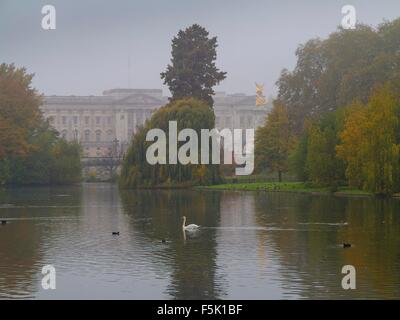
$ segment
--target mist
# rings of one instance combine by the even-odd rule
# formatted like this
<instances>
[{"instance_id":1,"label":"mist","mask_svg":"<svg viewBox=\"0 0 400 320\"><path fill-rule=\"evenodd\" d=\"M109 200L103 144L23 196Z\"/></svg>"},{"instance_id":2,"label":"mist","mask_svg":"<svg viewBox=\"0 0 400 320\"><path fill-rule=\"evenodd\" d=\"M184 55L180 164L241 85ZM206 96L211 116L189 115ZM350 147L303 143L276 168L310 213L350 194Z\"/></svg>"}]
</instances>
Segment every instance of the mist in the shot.
<instances>
[{"instance_id":1,"label":"mist","mask_svg":"<svg viewBox=\"0 0 400 320\"><path fill-rule=\"evenodd\" d=\"M374 26L386 20L393 20L400 12L400 1L388 0L372 3L364 1L302 1L260 0L247 1L233 0L214 1L210 0L194 1L173 0L169 1L155 0L138 1L120 0L111 1L101 0L80 0L23 1L0 0L0 61L26 67L30 73L35 73L33 84L42 93L49 95L100 95L103 90L113 88L162 88L166 96L169 92L159 77L170 61L171 40L178 31L194 23L202 25L210 32L210 36L218 36L218 49L217 66L228 73L226 78L215 90L231 93L255 94L254 82L265 83L265 95L276 94L275 83L283 68L292 69L296 62L295 51L299 44L316 37L324 38L337 29L342 20L341 7L350 3L357 9L357 21ZM57 30L43 30L41 26L42 8L46 3L56 7Z\"/></svg>"}]
</instances>

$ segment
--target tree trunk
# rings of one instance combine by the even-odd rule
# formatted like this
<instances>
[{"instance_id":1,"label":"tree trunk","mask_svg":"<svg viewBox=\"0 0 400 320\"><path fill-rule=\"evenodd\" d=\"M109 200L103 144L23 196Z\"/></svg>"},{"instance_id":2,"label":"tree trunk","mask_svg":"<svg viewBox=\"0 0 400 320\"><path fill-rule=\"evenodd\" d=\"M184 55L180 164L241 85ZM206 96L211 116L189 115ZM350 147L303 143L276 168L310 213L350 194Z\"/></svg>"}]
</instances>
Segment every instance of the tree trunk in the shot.
<instances>
[{"instance_id":1,"label":"tree trunk","mask_svg":"<svg viewBox=\"0 0 400 320\"><path fill-rule=\"evenodd\" d=\"M279 182L282 182L282 171L278 171L278 178Z\"/></svg>"}]
</instances>

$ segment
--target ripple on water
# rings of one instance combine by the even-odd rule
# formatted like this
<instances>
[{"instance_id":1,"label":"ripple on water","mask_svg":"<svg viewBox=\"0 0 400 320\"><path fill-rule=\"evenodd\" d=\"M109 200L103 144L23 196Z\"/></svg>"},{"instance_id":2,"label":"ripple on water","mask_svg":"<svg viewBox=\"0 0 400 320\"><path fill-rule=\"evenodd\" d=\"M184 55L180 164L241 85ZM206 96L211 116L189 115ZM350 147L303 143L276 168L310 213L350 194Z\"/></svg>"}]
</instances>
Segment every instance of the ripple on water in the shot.
<instances>
[{"instance_id":1,"label":"ripple on water","mask_svg":"<svg viewBox=\"0 0 400 320\"><path fill-rule=\"evenodd\" d=\"M340 286L340 265L358 260L367 268L358 270L359 287L352 297L399 297L399 250L396 245L399 240L399 219L394 213L399 211L399 205L388 201L384 206L372 205L366 199L348 199L314 198L301 195L223 193L198 193L186 190L170 192L157 191L145 192L130 192L127 198L121 198L118 189L102 186L84 185L78 196L68 190L56 190L49 196L38 191L24 201L19 193L17 202L13 197L1 206L0 214L11 221L0 229L0 298L39 298L44 296L40 289L41 269L44 264L55 264L57 271L57 279L60 285L54 295L58 298L201 298L254 299L273 298L345 298ZM183 236L180 218L183 214L202 226L199 233ZM344 251L339 245L342 239L358 245ZM113 231L121 232L119 236L112 236ZM392 221L383 225L375 221ZM75 196L52 196L70 194ZM374 208L370 213L366 208Z\"/></svg>"}]
</instances>

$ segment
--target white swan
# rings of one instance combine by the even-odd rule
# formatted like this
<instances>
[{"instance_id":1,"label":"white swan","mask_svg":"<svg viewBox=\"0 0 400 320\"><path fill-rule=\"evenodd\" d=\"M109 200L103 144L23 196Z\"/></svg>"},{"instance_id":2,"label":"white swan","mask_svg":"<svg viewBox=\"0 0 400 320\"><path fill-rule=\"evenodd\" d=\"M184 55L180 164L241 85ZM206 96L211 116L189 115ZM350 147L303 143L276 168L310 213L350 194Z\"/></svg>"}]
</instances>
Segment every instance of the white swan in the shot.
<instances>
[{"instance_id":1,"label":"white swan","mask_svg":"<svg viewBox=\"0 0 400 320\"><path fill-rule=\"evenodd\" d=\"M194 231L201 227L195 224L191 224L186 226L185 223L186 225L186 216L183 216L183 224L182 226L183 230L190 231Z\"/></svg>"}]
</instances>

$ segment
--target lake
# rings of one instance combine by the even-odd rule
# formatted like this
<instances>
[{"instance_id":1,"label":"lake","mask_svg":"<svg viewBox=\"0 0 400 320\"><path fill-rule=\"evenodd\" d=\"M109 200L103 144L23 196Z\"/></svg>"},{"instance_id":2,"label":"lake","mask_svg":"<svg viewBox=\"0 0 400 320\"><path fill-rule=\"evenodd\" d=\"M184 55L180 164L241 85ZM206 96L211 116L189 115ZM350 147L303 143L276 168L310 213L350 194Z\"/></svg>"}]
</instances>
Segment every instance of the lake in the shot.
<instances>
[{"instance_id":1,"label":"lake","mask_svg":"<svg viewBox=\"0 0 400 320\"><path fill-rule=\"evenodd\" d=\"M9 220L7 224L0 226L0 299L19 298L42 299L312 299L334 299L375 298L400 299L400 200L287 193L182 190L157 190L119 191L117 186L110 184L83 184L71 187L43 187L0 190L0 218ZM353 265L356 269L356 290L343 290L341 283L344 276L341 272L344 265ZM56 268L56 290L42 289L42 267L49 264ZM182 232L182 218L185 214L188 223L201 225L199 232ZM343 249L342 242L352 243L351 248ZM111 232L120 232L119 237Z\"/></svg>"}]
</instances>

